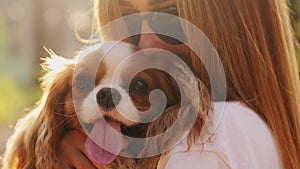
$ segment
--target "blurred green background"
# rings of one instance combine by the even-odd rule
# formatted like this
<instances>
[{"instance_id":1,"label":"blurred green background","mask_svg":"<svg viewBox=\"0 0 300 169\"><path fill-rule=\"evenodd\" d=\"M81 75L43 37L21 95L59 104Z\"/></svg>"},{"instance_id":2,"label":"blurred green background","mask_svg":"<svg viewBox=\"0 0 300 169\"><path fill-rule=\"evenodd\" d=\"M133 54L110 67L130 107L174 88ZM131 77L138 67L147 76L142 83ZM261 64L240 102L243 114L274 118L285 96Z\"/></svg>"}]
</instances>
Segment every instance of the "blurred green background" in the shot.
<instances>
[{"instance_id":1,"label":"blurred green background","mask_svg":"<svg viewBox=\"0 0 300 169\"><path fill-rule=\"evenodd\" d=\"M39 85L39 78L42 76L43 72L40 66L41 61L40 58L50 56L43 48L44 47L51 49L56 53L65 57L72 57L76 51L80 50L83 45L76 39L73 26L78 25L78 31L83 38L88 38L90 34L91 16L89 12L92 7L92 0L65 0L61 1L53 0L0 0L0 157L3 153L7 138L12 132L12 127L16 122L17 119L25 115L26 109L30 109L41 96L41 91Z\"/></svg>"},{"instance_id":2,"label":"blurred green background","mask_svg":"<svg viewBox=\"0 0 300 169\"><path fill-rule=\"evenodd\" d=\"M56 53L68 57L73 56L76 51L80 50L83 44L76 40L74 33L74 25L80 23L78 29L79 32L83 38L87 38L89 35L91 17L87 12L92 6L92 1L82 0L65 0L61 1L49 0L1 0L0 3L0 155L4 151L5 141L13 130L9 126L15 124L16 119L23 116L26 108L29 108L37 101L41 94L38 77L41 77L40 58L48 55L43 46L51 49ZM291 0L291 7L294 12L292 16L292 21L298 41L300 41L300 0ZM300 47L297 45L298 63L300 66Z\"/></svg>"}]
</instances>

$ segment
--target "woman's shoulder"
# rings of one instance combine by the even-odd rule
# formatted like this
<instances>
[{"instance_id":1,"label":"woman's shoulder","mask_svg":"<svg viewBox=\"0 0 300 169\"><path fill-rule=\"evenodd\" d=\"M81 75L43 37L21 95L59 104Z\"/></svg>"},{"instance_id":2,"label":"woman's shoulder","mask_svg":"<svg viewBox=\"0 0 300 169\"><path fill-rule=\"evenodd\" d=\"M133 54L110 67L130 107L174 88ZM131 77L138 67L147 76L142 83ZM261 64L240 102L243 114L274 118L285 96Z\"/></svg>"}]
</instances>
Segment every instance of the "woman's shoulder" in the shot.
<instances>
[{"instance_id":1,"label":"woman's shoulder","mask_svg":"<svg viewBox=\"0 0 300 169\"><path fill-rule=\"evenodd\" d=\"M213 104L214 113L218 117L214 119L214 123L216 130L215 128L214 134L220 135L222 137L237 137L248 138L253 137L257 138L259 136L266 137L272 139L272 133L268 126L264 121L258 114L243 103L239 102L217 102Z\"/></svg>"},{"instance_id":2,"label":"woman's shoulder","mask_svg":"<svg viewBox=\"0 0 300 169\"><path fill-rule=\"evenodd\" d=\"M188 162L190 164L196 166L193 168L199 168L199 166L211 166L205 168L232 168L257 169L270 168L279 169L281 165L275 142L271 131L265 122L251 109L242 103L238 102L215 102L213 105L215 116L214 121L215 129L212 133L211 138L202 144L193 144L190 152L186 152L187 144L186 139L184 139L175 146L168 155L168 161L166 166L180 166L181 161L182 163ZM179 160L178 158L183 159L185 160Z\"/></svg>"}]
</instances>

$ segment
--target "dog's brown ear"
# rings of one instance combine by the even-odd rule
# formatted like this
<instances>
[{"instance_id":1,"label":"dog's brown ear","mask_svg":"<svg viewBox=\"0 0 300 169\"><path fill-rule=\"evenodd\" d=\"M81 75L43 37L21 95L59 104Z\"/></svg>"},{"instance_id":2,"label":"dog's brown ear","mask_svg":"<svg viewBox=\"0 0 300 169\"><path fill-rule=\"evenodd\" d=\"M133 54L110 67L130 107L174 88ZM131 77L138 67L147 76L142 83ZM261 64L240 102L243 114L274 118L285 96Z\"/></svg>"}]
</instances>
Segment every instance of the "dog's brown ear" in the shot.
<instances>
[{"instance_id":1,"label":"dog's brown ear","mask_svg":"<svg viewBox=\"0 0 300 169\"><path fill-rule=\"evenodd\" d=\"M64 100L67 93L67 92L71 92L72 80L73 73L75 62L75 60L71 60L63 58L58 56L53 53L52 53L51 57L43 59L44 61L45 62L41 65L47 72L47 73L42 79L41 77L42 82L43 96L42 100L44 100L46 105L53 111L55 112L55 114L59 113L63 113L64 107Z\"/></svg>"},{"instance_id":2,"label":"dog's brown ear","mask_svg":"<svg viewBox=\"0 0 300 169\"><path fill-rule=\"evenodd\" d=\"M64 128L64 102L66 94L70 91L72 79L73 67L73 62L54 55L51 57L45 59L43 66L48 72L42 79L43 96L37 104L36 108L27 114L24 118L19 120L14 133L9 140L8 143L4 159L4 168L54 168L54 164L56 163L56 150L58 146L58 142Z\"/></svg>"},{"instance_id":3,"label":"dog's brown ear","mask_svg":"<svg viewBox=\"0 0 300 169\"><path fill-rule=\"evenodd\" d=\"M54 161L50 160L56 160L56 150L57 150L60 138L64 130L65 114L65 99L68 93L71 92L72 80L74 65L73 60L69 60L59 57L53 54L52 57L46 59L43 67L48 69L48 73L41 79L43 80L42 85L44 92L43 98L41 103L43 106L39 119L38 126L44 126L37 130L39 131L36 133L39 135L36 142L36 154L39 161L37 161L37 166L44 168L45 165L51 168L53 168Z\"/></svg>"}]
</instances>

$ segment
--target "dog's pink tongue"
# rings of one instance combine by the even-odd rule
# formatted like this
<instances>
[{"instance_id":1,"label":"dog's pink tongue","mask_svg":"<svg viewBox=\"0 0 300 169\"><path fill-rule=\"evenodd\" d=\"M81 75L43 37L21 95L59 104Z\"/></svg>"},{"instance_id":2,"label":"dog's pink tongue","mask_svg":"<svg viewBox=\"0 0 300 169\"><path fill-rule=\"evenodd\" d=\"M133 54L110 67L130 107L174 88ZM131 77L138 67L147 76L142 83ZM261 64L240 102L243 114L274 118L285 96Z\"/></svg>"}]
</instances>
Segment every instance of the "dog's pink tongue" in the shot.
<instances>
[{"instance_id":1,"label":"dog's pink tongue","mask_svg":"<svg viewBox=\"0 0 300 169\"><path fill-rule=\"evenodd\" d=\"M120 123L119 123L112 121L107 122L103 120L99 120L94 123L94 126L90 134L90 137L86 140L85 144L85 148L92 159L100 164L107 164L113 161L120 152L122 149L124 144L124 140L121 134L121 133ZM116 132L119 132L120 134L116 134Z\"/></svg>"}]
</instances>

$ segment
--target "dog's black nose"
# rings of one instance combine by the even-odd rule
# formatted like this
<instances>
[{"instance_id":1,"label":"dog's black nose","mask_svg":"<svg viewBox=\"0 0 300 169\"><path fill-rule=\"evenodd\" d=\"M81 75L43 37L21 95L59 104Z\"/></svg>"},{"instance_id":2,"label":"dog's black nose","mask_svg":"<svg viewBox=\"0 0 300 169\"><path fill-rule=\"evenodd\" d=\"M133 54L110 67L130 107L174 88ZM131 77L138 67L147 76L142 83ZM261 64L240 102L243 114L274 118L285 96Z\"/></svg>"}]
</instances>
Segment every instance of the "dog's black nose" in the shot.
<instances>
[{"instance_id":1,"label":"dog's black nose","mask_svg":"<svg viewBox=\"0 0 300 169\"><path fill-rule=\"evenodd\" d=\"M121 99L121 95L120 94L116 89L112 88L102 88L97 94L97 102L100 107L105 111L109 111L114 108L118 105Z\"/></svg>"}]
</instances>

